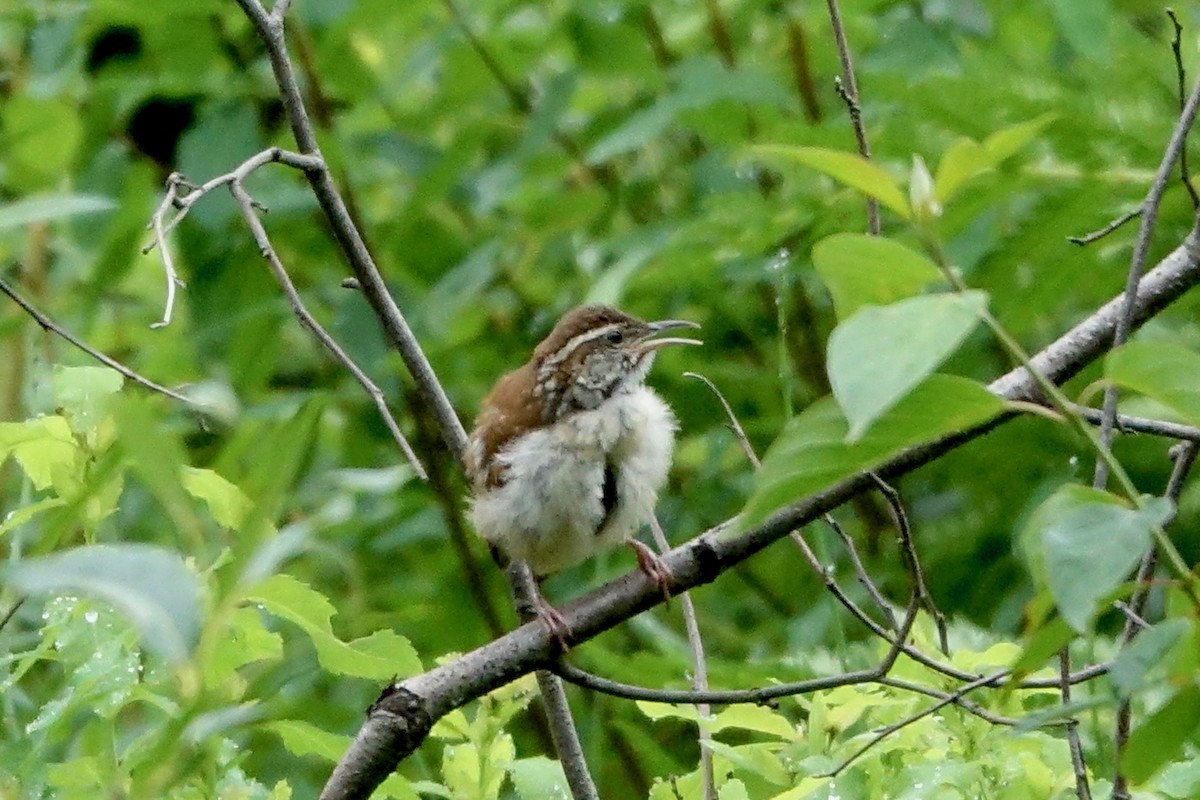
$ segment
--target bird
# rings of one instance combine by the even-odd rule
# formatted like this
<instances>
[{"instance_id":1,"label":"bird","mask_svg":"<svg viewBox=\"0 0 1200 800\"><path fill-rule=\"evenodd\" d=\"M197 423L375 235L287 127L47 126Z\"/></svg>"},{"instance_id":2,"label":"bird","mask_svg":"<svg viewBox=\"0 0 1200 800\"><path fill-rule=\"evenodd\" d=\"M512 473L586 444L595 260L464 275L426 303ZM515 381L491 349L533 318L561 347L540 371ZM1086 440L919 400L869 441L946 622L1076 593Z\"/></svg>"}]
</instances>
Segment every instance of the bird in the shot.
<instances>
[{"instance_id":1,"label":"bird","mask_svg":"<svg viewBox=\"0 0 1200 800\"><path fill-rule=\"evenodd\" d=\"M663 331L701 326L686 320L645 321L607 305L581 305L564 314L523 365L501 377L483 401L466 452L466 472L471 485L470 519L500 565L523 560L538 580L626 542L635 551L639 567L669 599L670 570L654 552L631 536L650 519L671 464L677 421L668 404L644 383L658 350L668 346L703 344L697 339L656 336ZM537 591L537 615L565 649L570 631L562 615Z\"/></svg>"}]
</instances>

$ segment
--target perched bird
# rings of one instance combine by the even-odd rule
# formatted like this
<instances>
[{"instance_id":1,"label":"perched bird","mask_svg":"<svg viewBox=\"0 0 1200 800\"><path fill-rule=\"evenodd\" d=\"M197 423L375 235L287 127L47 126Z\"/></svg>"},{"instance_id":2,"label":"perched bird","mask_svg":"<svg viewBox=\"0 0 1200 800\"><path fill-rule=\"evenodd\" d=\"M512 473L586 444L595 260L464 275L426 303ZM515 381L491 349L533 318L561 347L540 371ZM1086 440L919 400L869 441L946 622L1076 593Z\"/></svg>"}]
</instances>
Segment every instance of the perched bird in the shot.
<instances>
[{"instance_id":1,"label":"perched bird","mask_svg":"<svg viewBox=\"0 0 1200 800\"><path fill-rule=\"evenodd\" d=\"M499 558L524 561L539 578L579 563L624 542L635 548L640 568L669 596L670 572L652 550L631 537L651 516L671 462L677 420L665 402L644 383L657 350L668 345L702 344L695 339L655 337L660 331L699 325L681 320L646 322L611 307L590 304L567 311L523 366L503 376L484 400L467 452L467 472L472 484L471 516L476 529ZM539 594L539 616L561 643L569 633L563 619Z\"/></svg>"}]
</instances>

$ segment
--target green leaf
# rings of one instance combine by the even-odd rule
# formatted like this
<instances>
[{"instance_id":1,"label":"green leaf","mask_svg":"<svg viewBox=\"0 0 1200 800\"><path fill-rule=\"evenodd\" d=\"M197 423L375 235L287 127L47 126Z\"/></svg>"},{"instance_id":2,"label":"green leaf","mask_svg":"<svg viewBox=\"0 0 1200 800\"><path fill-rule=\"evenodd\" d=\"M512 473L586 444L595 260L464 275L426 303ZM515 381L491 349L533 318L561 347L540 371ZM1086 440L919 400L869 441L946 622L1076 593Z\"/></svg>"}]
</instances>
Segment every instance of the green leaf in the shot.
<instances>
[{"instance_id":1,"label":"green leaf","mask_svg":"<svg viewBox=\"0 0 1200 800\"><path fill-rule=\"evenodd\" d=\"M1015 675L1024 676L1045 666L1048 660L1057 653L1073 639L1076 634L1062 617L1056 617L1038 628L1034 634L1027 639L1024 647L1018 658L1013 664L1012 669Z\"/></svg>"},{"instance_id":2,"label":"green leaf","mask_svg":"<svg viewBox=\"0 0 1200 800\"><path fill-rule=\"evenodd\" d=\"M81 434L91 434L107 414L109 398L120 390L123 384L123 376L111 368L91 366L79 367L68 367L56 366L52 378L53 393L57 404L75 432Z\"/></svg>"},{"instance_id":3,"label":"green leaf","mask_svg":"<svg viewBox=\"0 0 1200 800\"><path fill-rule=\"evenodd\" d=\"M182 472L182 483L185 490L192 496L205 502L214 519L222 526L231 530L238 530L253 504L238 487L211 470L184 466Z\"/></svg>"},{"instance_id":4,"label":"green leaf","mask_svg":"<svg viewBox=\"0 0 1200 800\"><path fill-rule=\"evenodd\" d=\"M1059 33L1077 54L1090 61L1099 68L1110 60L1111 20L1116 16L1109 0L1051 0L1048 4Z\"/></svg>"},{"instance_id":5,"label":"green leaf","mask_svg":"<svg viewBox=\"0 0 1200 800\"><path fill-rule=\"evenodd\" d=\"M299 720L281 720L264 724L261 727L274 733L281 739L289 752L297 756L316 755L328 761L336 763L341 757L351 742L350 737L325 731L305 721Z\"/></svg>"},{"instance_id":6,"label":"green leaf","mask_svg":"<svg viewBox=\"0 0 1200 800\"><path fill-rule=\"evenodd\" d=\"M812 253L814 267L830 291L839 320L845 320L863 305L886 305L917 294L941 277L938 267L923 255L891 239L855 233L838 233L823 239L814 246Z\"/></svg>"},{"instance_id":7,"label":"green leaf","mask_svg":"<svg viewBox=\"0 0 1200 800\"><path fill-rule=\"evenodd\" d=\"M749 148L750 155L779 164L801 164L823 173L846 185L859 190L876 199L905 219L912 218L912 211L896 181L881 167L857 154L823 148L786 145L757 145Z\"/></svg>"},{"instance_id":8,"label":"green leaf","mask_svg":"<svg viewBox=\"0 0 1200 800\"><path fill-rule=\"evenodd\" d=\"M1200 425L1200 354L1176 344L1160 341L1137 341L1124 345L1108 354L1105 360L1105 376L1115 384L1137 391L1166 406L1190 424Z\"/></svg>"},{"instance_id":9,"label":"green leaf","mask_svg":"<svg viewBox=\"0 0 1200 800\"><path fill-rule=\"evenodd\" d=\"M78 215L93 214L110 210L116 207L116 203L109 198L95 195L57 194L45 194L0 204L0 230L22 227L33 223L50 221Z\"/></svg>"},{"instance_id":10,"label":"green leaf","mask_svg":"<svg viewBox=\"0 0 1200 800\"><path fill-rule=\"evenodd\" d=\"M561 763L543 756L538 756L515 760L510 767L510 777L518 796L523 800L551 800L555 798L566 798L571 796Z\"/></svg>"},{"instance_id":11,"label":"green leaf","mask_svg":"<svg viewBox=\"0 0 1200 800\"><path fill-rule=\"evenodd\" d=\"M961 187L975 177L991 169L994 162L986 148L970 138L962 137L953 142L943 155L937 167L935 182L937 199L943 204L947 203Z\"/></svg>"},{"instance_id":12,"label":"green leaf","mask_svg":"<svg viewBox=\"0 0 1200 800\"><path fill-rule=\"evenodd\" d=\"M1192 622L1187 619L1176 618L1162 621L1139 633L1132 643L1122 651L1113 662L1108 676L1121 697L1127 697L1142 687L1147 673L1162 662L1173 647L1192 631Z\"/></svg>"},{"instance_id":13,"label":"green leaf","mask_svg":"<svg viewBox=\"0 0 1200 800\"><path fill-rule=\"evenodd\" d=\"M44 189L58 183L68 171L81 138L83 118L75 104L57 99L37 97L27 93L19 92L5 98L5 114L0 119L0 146L4 150L6 166L5 182L8 189L22 193Z\"/></svg>"},{"instance_id":14,"label":"green leaf","mask_svg":"<svg viewBox=\"0 0 1200 800\"><path fill-rule=\"evenodd\" d=\"M61 494L67 494L77 488L84 455L75 440L65 417L52 415L34 419L21 423L0 423L0 464L7 455L14 457L28 476L35 489L42 490L52 486Z\"/></svg>"},{"instance_id":15,"label":"green leaf","mask_svg":"<svg viewBox=\"0 0 1200 800\"><path fill-rule=\"evenodd\" d=\"M982 144L993 166L997 165L1022 149L1049 125L1059 117L1058 112L1047 112L1033 119L998 130L985 138Z\"/></svg>"},{"instance_id":16,"label":"green leaf","mask_svg":"<svg viewBox=\"0 0 1200 800\"><path fill-rule=\"evenodd\" d=\"M408 640L389 630L379 630L365 637L346 644L333 634L330 621L336 610L325 596L291 576L278 574L260 584L247 594L246 600L259 603L270 613L293 622L304 630L312 641L322 666L334 673L381 680L396 676L411 675L421 670L420 661Z\"/></svg>"},{"instance_id":17,"label":"green leaf","mask_svg":"<svg viewBox=\"0 0 1200 800\"><path fill-rule=\"evenodd\" d=\"M856 440L885 412L894 405L952 354L977 324L987 302L987 293L971 291L963 293L945 293L911 298L885 306L865 306L835 328L829 339L827 356L831 388L850 424L848 440Z\"/></svg>"},{"instance_id":18,"label":"green leaf","mask_svg":"<svg viewBox=\"0 0 1200 800\"><path fill-rule=\"evenodd\" d=\"M198 579L178 555L162 548L143 544L87 545L47 556L22 560L3 567L0 572L9 586L27 593L51 593L78 592L103 599L125 616L138 628L148 649L175 663L185 660L196 641L202 624L202 597Z\"/></svg>"},{"instance_id":19,"label":"green leaf","mask_svg":"<svg viewBox=\"0 0 1200 800\"><path fill-rule=\"evenodd\" d=\"M1121 769L1133 783L1142 783L1148 780L1167 763L1181 757L1185 743L1196 736L1200 721L1200 688L1193 683L1184 687L1167 699L1157 711L1138 726L1131 734L1121 758Z\"/></svg>"},{"instance_id":20,"label":"green leaf","mask_svg":"<svg viewBox=\"0 0 1200 800\"><path fill-rule=\"evenodd\" d=\"M788 424L764 456L762 467L756 477L754 490L742 513L738 528L743 530L765 519L770 513L803 497L812 495L862 471L874 468L906 448L984 423L1004 410L1004 402L976 382L964 378L934 374L924 381L888 412L857 442L847 442L847 422L832 398L818 400Z\"/></svg>"},{"instance_id":21,"label":"green leaf","mask_svg":"<svg viewBox=\"0 0 1200 800\"><path fill-rule=\"evenodd\" d=\"M1122 583L1150 545L1153 526L1161 523L1171 512L1170 501L1151 499L1144 510L1130 509L1109 493L1077 485L1068 485L1061 488L1043 502L1031 516L1021 536L1034 578L1048 587L1063 618L1076 632L1087 632L1100 604Z\"/></svg>"}]
</instances>

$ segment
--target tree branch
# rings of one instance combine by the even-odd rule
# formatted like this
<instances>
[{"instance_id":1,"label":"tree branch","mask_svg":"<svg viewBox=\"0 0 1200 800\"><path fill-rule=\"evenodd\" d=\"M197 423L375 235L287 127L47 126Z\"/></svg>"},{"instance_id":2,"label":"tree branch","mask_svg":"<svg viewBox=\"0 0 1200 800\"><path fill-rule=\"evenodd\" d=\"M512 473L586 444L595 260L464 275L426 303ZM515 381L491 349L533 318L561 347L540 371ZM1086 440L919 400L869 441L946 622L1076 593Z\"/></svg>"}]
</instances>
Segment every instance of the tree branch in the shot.
<instances>
[{"instance_id":1,"label":"tree branch","mask_svg":"<svg viewBox=\"0 0 1200 800\"><path fill-rule=\"evenodd\" d=\"M527 624L444 665L393 685L389 694L401 699L370 714L327 784L323 798L365 798L376 785L365 778L389 772L420 743L414 734L424 724L532 670L552 667L559 646L542 624ZM870 476L862 472L778 512L753 529L735 536L724 533L731 525L722 523L663 556L675 579L672 590L679 592L707 583L784 536L875 485ZM570 643L581 643L663 601L659 587L640 572L632 572L560 608L571 630ZM1033 357L1032 364L1052 381L1061 383L1100 356L1111 343L1122 303L1119 295ZM1141 281L1134 296L1132 325L1136 327L1200 282L1200 253L1194 232ZM885 479L905 474L986 433L1013 416L1008 413L991 422L908 449L874 470ZM1021 367L992 382L989 389L1006 400L1031 400L1039 395L1035 380ZM1084 680L1104 672L1108 666L1099 665L1074 673L1072 680ZM397 721L395 709L414 708L407 722ZM1058 686L1058 680L1023 682L1027 686ZM381 756L385 763L365 765Z\"/></svg>"}]
</instances>

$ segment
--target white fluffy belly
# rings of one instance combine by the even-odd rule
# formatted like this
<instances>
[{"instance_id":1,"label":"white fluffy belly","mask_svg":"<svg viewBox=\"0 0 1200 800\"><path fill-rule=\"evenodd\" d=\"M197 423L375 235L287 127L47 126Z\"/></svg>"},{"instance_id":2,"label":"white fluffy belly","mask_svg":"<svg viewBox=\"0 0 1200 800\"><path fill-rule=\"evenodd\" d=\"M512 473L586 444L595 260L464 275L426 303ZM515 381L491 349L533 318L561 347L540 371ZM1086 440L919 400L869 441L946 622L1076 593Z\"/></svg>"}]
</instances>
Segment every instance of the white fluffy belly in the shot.
<instances>
[{"instance_id":1,"label":"white fluffy belly","mask_svg":"<svg viewBox=\"0 0 1200 800\"><path fill-rule=\"evenodd\" d=\"M596 409L577 412L552 425L517 438L495 456L507 467L505 485L477 496L470 511L477 531L512 559L525 561L540 576L573 566L628 539L650 517L669 468L676 424L669 407L649 388L641 388L609 399ZM606 521L603 503L604 469L607 463L614 467L618 502Z\"/></svg>"}]
</instances>

